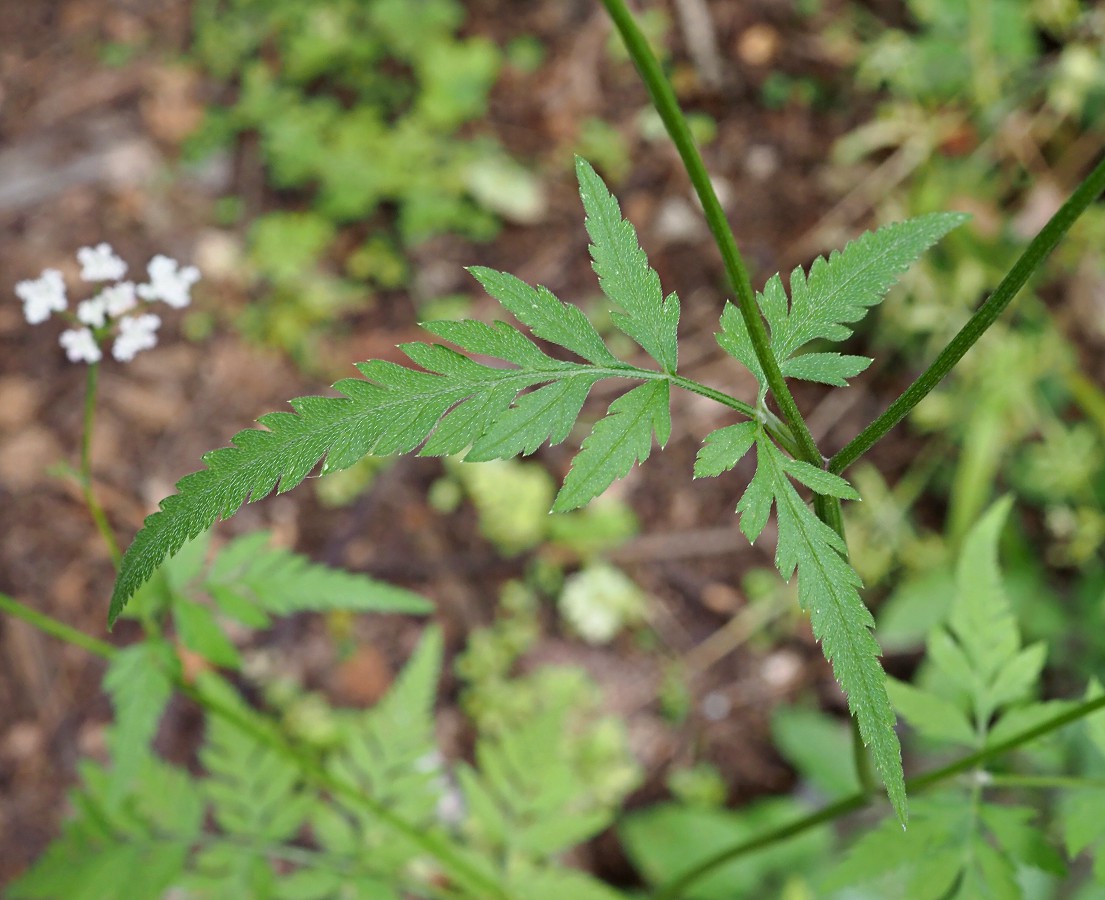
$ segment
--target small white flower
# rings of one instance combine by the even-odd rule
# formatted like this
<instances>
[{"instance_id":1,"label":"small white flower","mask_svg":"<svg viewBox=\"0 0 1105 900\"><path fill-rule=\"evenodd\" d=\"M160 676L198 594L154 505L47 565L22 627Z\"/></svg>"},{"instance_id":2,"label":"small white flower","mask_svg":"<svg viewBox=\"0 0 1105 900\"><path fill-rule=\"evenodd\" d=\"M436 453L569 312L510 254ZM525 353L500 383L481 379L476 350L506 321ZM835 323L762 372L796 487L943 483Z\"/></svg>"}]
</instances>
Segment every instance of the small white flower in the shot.
<instances>
[{"instance_id":1,"label":"small white flower","mask_svg":"<svg viewBox=\"0 0 1105 900\"><path fill-rule=\"evenodd\" d=\"M108 316L117 317L132 310L137 304L136 291L134 283L129 281L119 283L103 290L99 296L103 302Z\"/></svg>"},{"instance_id":2,"label":"small white flower","mask_svg":"<svg viewBox=\"0 0 1105 900\"><path fill-rule=\"evenodd\" d=\"M122 362L130 362L138 352L153 348L157 343L156 331L162 322L158 316L150 314L139 316L124 316L119 322L119 333L113 346L112 353L115 359Z\"/></svg>"},{"instance_id":3,"label":"small white flower","mask_svg":"<svg viewBox=\"0 0 1105 900\"><path fill-rule=\"evenodd\" d=\"M81 279L88 282L96 282L113 281L123 277L127 269L126 263L114 253L113 249L108 243L104 242L94 247L82 247L77 252L77 257L82 267L80 275Z\"/></svg>"},{"instance_id":4,"label":"small white flower","mask_svg":"<svg viewBox=\"0 0 1105 900\"><path fill-rule=\"evenodd\" d=\"M83 301L78 304L76 314L78 320L88 326L97 328L104 326L107 316L106 305L101 296Z\"/></svg>"},{"instance_id":5,"label":"small white flower","mask_svg":"<svg viewBox=\"0 0 1105 900\"><path fill-rule=\"evenodd\" d=\"M179 267L179 262L159 253L149 262L148 269L150 283L139 285L136 290L141 298L151 301L160 299L174 308L183 308L190 303L190 287L200 279L200 274L197 268L193 266Z\"/></svg>"},{"instance_id":6,"label":"small white flower","mask_svg":"<svg viewBox=\"0 0 1105 900\"><path fill-rule=\"evenodd\" d=\"M38 279L20 281L15 288L15 293L24 303L24 316L29 324L38 324L47 320L53 312L60 312L66 309L67 305L65 285L60 271L46 268Z\"/></svg>"},{"instance_id":7,"label":"small white flower","mask_svg":"<svg viewBox=\"0 0 1105 900\"><path fill-rule=\"evenodd\" d=\"M99 362L103 356L101 350L89 328L71 329L62 332L59 338L59 343L66 351L68 359L72 362L85 362L90 364Z\"/></svg>"}]
</instances>

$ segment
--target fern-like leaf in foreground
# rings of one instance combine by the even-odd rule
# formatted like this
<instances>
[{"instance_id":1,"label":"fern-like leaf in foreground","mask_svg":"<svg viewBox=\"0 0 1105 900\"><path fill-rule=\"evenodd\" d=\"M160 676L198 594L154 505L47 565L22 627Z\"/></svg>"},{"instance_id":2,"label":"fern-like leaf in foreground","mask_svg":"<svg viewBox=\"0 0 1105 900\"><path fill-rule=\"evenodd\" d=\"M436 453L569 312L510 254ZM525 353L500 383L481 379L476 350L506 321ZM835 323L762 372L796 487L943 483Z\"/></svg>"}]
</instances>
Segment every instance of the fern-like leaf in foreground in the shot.
<instances>
[{"instance_id":1,"label":"fern-like leaf in foreground","mask_svg":"<svg viewBox=\"0 0 1105 900\"><path fill-rule=\"evenodd\" d=\"M847 385L847 379L865 370L871 362L870 358L824 351L794 356L803 346L814 340L843 341L852 334L852 324L863 318L869 308L879 302L898 279L926 250L968 218L960 213L935 213L888 225L863 235L848 244L843 251L833 251L827 259L818 257L811 266L808 279L800 266L791 273L789 302L779 273L770 278L756 299L770 327L770 345L784 376L839 386ZM761 400L767 391L767 383L740 311L728 303L721 318L722 331L717 338L723 349L743 363L759 380Z\"/></svg>"},{"instance_id":2,"label":"fern-like leaf in foreground","mask_svg":"<svg viewBox=\"0 0 1105 900\"><path fill-rule=\"evenodd\" d=\"M747 422L721 429L709 436L696 463L695 476L716 475L732 467L755 445L757 461L756 473L738 504L741 529L752 543L762 534L773 504L777 511L778 535L775 563L786 580L797 570L799 603L810 616L812 628L847 698L865 744L869 747L897 817L904 822L906 798L899 742L894 730L895 719L887 692L884 673L878 660L880 649L870 632L875 622L857 592L861 580L846 558L844 539L816 516L792 485L791 478L824 495L853 500L859 497L844 479L800 461L787 458L773 443L760 423Z\"/></svg>"},{"instance_id":3,"label":"fern-like leaf in foreground","mask_svg":"<svg viewBox=\"0 0 1105 900\"><path fill-rule=\"evenodd\" d=\"M594 266L604 293L619 309L612 314L616 325L658 362L660 370L638 368L618 360L579 310L564 304L544 288L533 288L506 274L473 268L472 275L534 335L584 359L584 364L552 358L531 339L511 324L469 321L428 323L425 329L472 355L497 360L487 365L440 344L408 343L400 348L419 370L377 360L357 365L363 379L348 378L334 385L341 397L303 397L290 401L294 413L271 413L257 420L266 428L239 431L231 446L204 455L205 469L182 478L176 490L146 522L125 554L110 606L109 621L112 625L136 590L149 579L158 565L219 520L233 515L243 504L296 487L321 461L323 473L346 468L365 456L419 451L423 455L453 455L469 450L471 460L506 458L566 439L593 384L604 377L635 378L651 382L617 400L584 445L554 506L563 511L585 504L650 453L653 432L663 446L669 434L668 378L675 368L679 303L674 294L665 299L631 224L622 218L617 202L587 162L576 162Z\"/></svg>"}]
</instances>

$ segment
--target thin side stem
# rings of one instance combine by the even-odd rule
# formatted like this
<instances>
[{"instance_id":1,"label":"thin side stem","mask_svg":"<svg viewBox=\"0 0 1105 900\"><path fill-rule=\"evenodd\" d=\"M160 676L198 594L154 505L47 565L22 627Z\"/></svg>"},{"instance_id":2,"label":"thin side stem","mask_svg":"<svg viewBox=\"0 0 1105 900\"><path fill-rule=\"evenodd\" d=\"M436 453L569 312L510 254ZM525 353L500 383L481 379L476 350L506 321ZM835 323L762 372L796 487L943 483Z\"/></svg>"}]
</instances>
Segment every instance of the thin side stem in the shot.
<instances>
[{"instance_id":1,"label":"thin side stem","mask_svg":"<svg viewBox=\"0 0 1105 900\"><path fill-rule=\"evenodd\" d=\"M9 595L0 592L0 613L5 613L26 622L46 634L81 648L93 654L109 660L117 653L117 649L112 645L88 635L60 621L27 606Z\"/></svg>"},{"instance_id":2,"label":"thin side stem","mask_svg":"<svg viewBox=\"0 0 1105 900\"><path fill-rule=\"evenodd\" d=\"M684 895L688 887L718 868L738 858L798 835L869 805L877 796L860 790L808 815L711 856L660 889L654 896L655 900L674 900ZM1105 694L1081 703L1037 725L1007 739L970 754L950 764L907 780L906 789L911 794L926 790L943 781L971 770L992 759L1105 708Z\"/></svg>"},{"instance_id":3,"label":"thin side stem","mask_svg":"<svg viewBox=\"0 0 1105 900\"><path fill-rule=\"evenodd\" d=\"M709 228L720 251L727 276L770 390L794 439L798 457L821 468L824 461L791 394L772 350L765 325L756 303L748 272L713 186L673 91L660 65L623 0L601 0L619 33L645 84L654 105L675 145L702 206Z\"/></svg>"},{"instance_id":4,"label":"thin side stem","mask_svg":"<svg viewBox=\"0 0 1105 900\"><path fill-rule=\"evenodd\" d=\"M100 367L99 363L88 364L87 371L82 434L81 438L79 479L84 500L96 527L104 541L112 558L114 566L118 571L122 558L122 553L102 507L95 495L91 467L91 447L95 416L95 408Z\"/></svg>"},{"instance_id":5,"label":"thin side stem","mask_svg":"<svg viewBox=\"0 0 1105 900\"><path fill-rule=\"evenodd\" d=\"M931 364L890 407L834 456L828 466L829 471L839 474L862 456L897 424L943 379L996 320L1077 219L1105 189L1105 160L1103 158L1031 242L995 290Z\"/></svg>"}]
</instances>

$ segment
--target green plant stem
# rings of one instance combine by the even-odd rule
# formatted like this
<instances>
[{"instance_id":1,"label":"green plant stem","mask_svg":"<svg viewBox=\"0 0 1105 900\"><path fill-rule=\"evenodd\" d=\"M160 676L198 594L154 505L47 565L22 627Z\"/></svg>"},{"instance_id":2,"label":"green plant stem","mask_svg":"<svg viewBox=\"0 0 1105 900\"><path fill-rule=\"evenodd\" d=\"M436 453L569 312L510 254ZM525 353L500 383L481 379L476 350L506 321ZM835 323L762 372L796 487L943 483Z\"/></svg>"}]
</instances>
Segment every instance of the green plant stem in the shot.
<instances>
[{"instance_id":1,"label":"green plant stem","mask_svg":"<svg viewBox=\"0 0 1105 900\"><path fill-rule=\"evenodd\" d=\"M695 866L661 888L654 896L654 900L674 900L684 895L688 887L718 868L738 858L798 835L870 804L877 796L860 790L808 815L715 854ZM1080 703L1031 728L1025 730L1009 738L963 757L945 766L906 780L907 791L911 794L926 790L943 781L971 770L992 759L1105 708L1105 694Z\"/></svg>"},{"instance_id":2,"label":"green plant stem","mask_svg":"<svg viewBox=\"0 0 1105 900\"><path fill-rule=\"evenodd\" d=\"M95 495L91 469L91 446L95 417L95 407L100 367L99 363L91 363L87 368L82 434L81 438L79 479L85 503L99 532L103 539L113 560L114 567L118 570L122 559L122 553L102 507Z\"/></svg>"},{"instance_id":3,"label":"green plant stem","mask_svg":"<svg viewBox=\"0 0 1105 900\"><path fill-rule=\"evenodd\" d=\"M644 82L653 103L675 145L702 206L708 225L721 254L726 273L769 388L794 439L799 458L820 468L824 461L795 402L771 348L766 328L754 296L748 272L717 196L674 93L659 63L623 0L601 0L619 33Z\"/></svg>"},{"instance_id":4,"label":"green plant stem","mask_svg":"<svg viewBox=\"0 0 1105 900\"><path fill-rule=\"evenodd\" d=\"M997 319L1075 221L1105 189L1105 160L1103 158L1031 242L992 294L980 307L925 371L876 419L832 458L828 466L829 472L841 473L864 454L908 414L951 370Z\"/></svg>"},{"instance_id":5,"label":"green plant stem","mask_svg":"<svg viewBox=\"0 0 1105 900\"><path fill-rule=\"evenodd\" d=\"M683 376L650 369L643 369L627 365L624 368L606 368L596 367L594 371L601 373L602 377L638 378L648 381L667 381L686 390L707 398L736 411L750 419L762 422L765 428L786 452L796 457L800 455L800 450L793 434L786 424L767 409L758 409L725 393Z\"/></svg>"},{"instance_id":6,"label":"green plant stem","mask_svg":"<svg viewBox=\"0 0 1105 900\"><path fill-rule=\"evenodd\" d=\"M112 659L118 650L114 646L90 636L60 621L33 609L4 593L0 593L0 613L5 613L28 623L44 633L76 646L105 659Z\"/></svg>"}]
</instances>

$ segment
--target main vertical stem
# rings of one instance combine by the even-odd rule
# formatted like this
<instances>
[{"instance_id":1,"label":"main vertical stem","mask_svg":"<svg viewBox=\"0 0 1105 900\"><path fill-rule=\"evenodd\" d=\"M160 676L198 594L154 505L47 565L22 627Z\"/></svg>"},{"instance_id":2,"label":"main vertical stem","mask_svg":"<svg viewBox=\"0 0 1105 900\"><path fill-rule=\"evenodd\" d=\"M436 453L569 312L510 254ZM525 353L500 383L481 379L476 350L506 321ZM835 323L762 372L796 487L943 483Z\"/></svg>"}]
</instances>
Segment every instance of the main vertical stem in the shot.
<instances>
[{"instance_id":1,"label":"main vertical stem","mask_svg":"<svg viewBox=\"0 0 1105 900\"><path fill-rule=\"evenodd\" d=\"M748 272L704 164L670 84L623 0L602 0L645 84L653 103L674 143L702 205L707 222L721 254L728 279L736 295L741 314L769 388L794 439L789 451L812 465L822 468L827 462L818 449L787 385L774 353L752 289ZM817 516L844 538L843 520L840 501L834 497L815 495L814 505ZM866 750L856 729L854 750L857 762L857 775L867 790L872 787Z\"/></svg>"},{"instance_id":2,"label":"main vertical stem","mask_svg":"<svg viewBox=\"0 0 1105 900\"><path fill-rule=\"evenodd\" d=\"M672 89L648 43L622 0L601 0L617 29L646 86L655 107L672 139L702 205L708 225L721 254L724 267L761 367L766 377L770 391L796 440L802 460L821 468L825 463L791 394L772 350L766 328L759 311L746 267L706 169Z\"/></svg>"}]
</instances>

